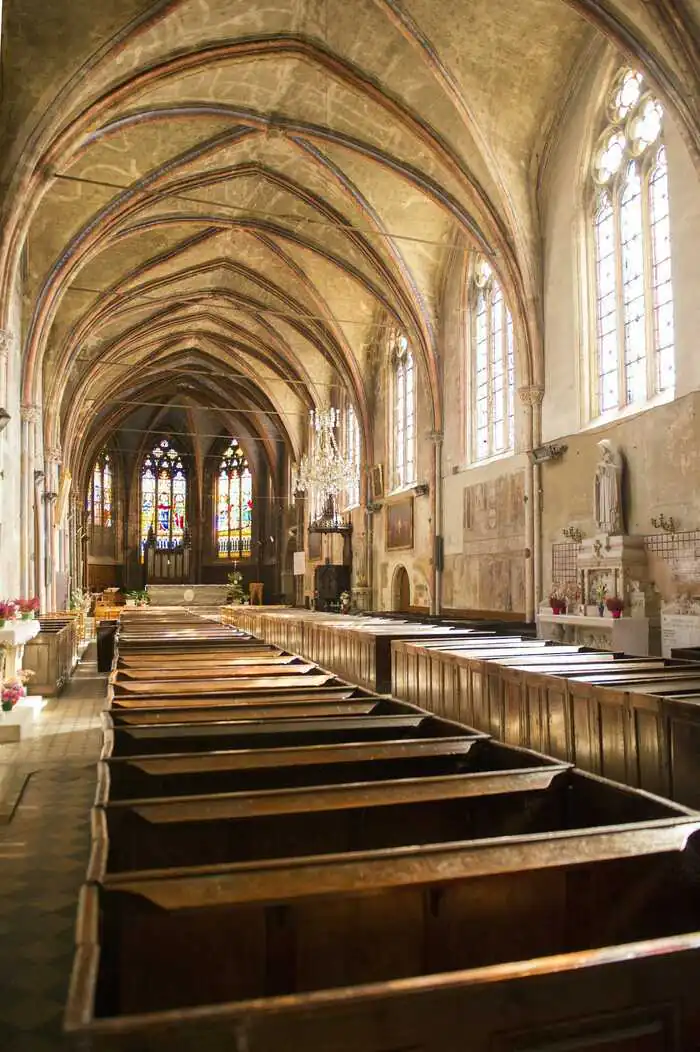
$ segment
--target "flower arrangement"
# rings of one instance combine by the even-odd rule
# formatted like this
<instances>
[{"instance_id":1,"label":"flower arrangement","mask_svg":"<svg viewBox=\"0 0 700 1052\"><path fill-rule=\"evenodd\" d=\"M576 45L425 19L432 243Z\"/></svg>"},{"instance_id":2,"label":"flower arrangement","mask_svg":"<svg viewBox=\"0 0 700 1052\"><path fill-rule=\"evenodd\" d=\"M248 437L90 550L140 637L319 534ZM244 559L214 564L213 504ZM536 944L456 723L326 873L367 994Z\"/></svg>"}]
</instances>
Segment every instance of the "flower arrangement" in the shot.
<instances>
[{"instance_id":1,"label":"flower arrangement","mask_svg":"<svg viewBox=\"0 0 700 1052\"><path fill-rule=\"evenodd\" d=\"M32 619L39 610L40 606L38 597L33 597L29 599L20 598L15 601L17 608L18 608L23 619Z\"/></svg>"},{"instance_id":2,"label":"flower arrangement","mask_svg":"<svg viewBox=\"0 0 700 1052\"><path fill-rule=\"evenodd\" d=\"M11 711L17 703L26 693L26 689L21 679L19 677L8 680L4 683L2 691L2 707L3 711Z\"/></svg>"},{"instance_id":3,"label":"flower arrangement","mask_svg":"<svg viewBox=\"0 0 700 1052\"><path fill-rule=\"evenodd\" d=\"M549 602L553 613L558 614L565 613L567 605L567 596L565 591L559 585L554 584L549 595Z\"/></svg>"},{"instance_id":4,"label":"flower arrangement","mask_svg":"<svg viewBox=\"0 0 700 1052\"><path fill-rule=\"evenodd\" d=\"M620 618L624 607L624 600L616 596L609 597L605 600L605 604L610 612L613 618Z\"/></svg>"},{"instance_id":5,"label":"flower arrangement","mask_svg":"<svg viewBox=\"0 0 700 1052\"><path fill-rule=\"evenodd\" d=\"M134 603L138 607L145 605L150 605L151 599L146 589L142 589L138 590L134 590L127 593L127 599Z\"/></svg>"},{"instance_id":6,"label":"flower arrangement","mask_svg":"<svg viewBox=\"0 0 700 1052\"><path fill-rule=\"evenodd\" d=\"M603 581L598 581L595 586L593 592L595 599L598 604L604 604L607 594L607 584Z\"/></svg>"},{"instance_id":7,"label":"flower arrangement","mask_svg":"<svg viewBox=\"0 0 700 1052\"><path fill-rule=\"evenodd\" d=\"M5 621L14 619L16 615L16 607L14 601L0 601L0 628Z\"/></svg>"}]
</instances>

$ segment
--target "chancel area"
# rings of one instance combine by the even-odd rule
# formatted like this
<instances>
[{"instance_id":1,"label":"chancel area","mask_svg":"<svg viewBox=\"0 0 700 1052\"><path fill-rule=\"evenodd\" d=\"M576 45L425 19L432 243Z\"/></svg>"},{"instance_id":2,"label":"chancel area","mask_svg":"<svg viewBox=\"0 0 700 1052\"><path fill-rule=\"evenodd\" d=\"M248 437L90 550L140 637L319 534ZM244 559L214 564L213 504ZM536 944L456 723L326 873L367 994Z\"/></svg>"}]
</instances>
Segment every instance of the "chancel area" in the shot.
<instances>
[{"instance_id":1,"label":"chancel area","mask_svg":"<svg viewBox=\"0 0 700 1052\"><path fill-rule=\"evenodd\" d=\"M700 0L111 0L3 1L1 18L0 457L0 859L5 813L11 864L31 810L92 831L90 868L60 894L81 901L75 949L66 1026L77 1047L139 1049L149 1033L185 1052L203 1010L211 1047L247 1052L441 1052L570 1048L654 1052L700 1047L689 976L669 940L676 936L694 961L697 777L700 761L700 300ZM63 1024L4 1018L0 982L0 1023L19 1052L52 1046ZM83 778L93 817L55 799L51 772ZM657 939L661 947L623 966L622 943ZM201 947L196 979L181 954L187 943ZM33 946L24 912L17 910L17 944ZM408 857L412 829L426 858ZM557 980L552 958L572 956ZM625 902L616 919L605 901Z\"/></svg>"}]
</instances>

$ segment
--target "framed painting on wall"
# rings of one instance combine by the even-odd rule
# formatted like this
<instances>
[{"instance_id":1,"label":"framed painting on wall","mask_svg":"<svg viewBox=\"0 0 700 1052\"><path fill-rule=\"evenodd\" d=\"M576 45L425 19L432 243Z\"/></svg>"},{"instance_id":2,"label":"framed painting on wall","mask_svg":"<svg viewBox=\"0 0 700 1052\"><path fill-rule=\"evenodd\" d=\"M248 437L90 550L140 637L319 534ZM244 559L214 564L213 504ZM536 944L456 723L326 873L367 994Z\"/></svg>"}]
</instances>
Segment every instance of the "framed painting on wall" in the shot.
<instances>
[{"instance_id":1,"label":"framed painting on wall","mask_svg":"<svg viewBox=\"0 0 700 1052\"><path fill-rule=\"evenodd\" d=\"M371 501L375 502L384 498L384 490L383 467L380 463L372 466L368 469L369 473L369 493Z\"/></svg>"},{"instance_id":2,"label":"framed painting on wall","mask_svg":"<svg viewBox=\"0 0 700 1052\"><path fill-rule=\"evenodd\" d=\"M322 558L322 546L323 534L319 532L308 532L308 556L309 560L318 560Z\"/></svg>"},{"instance_id":3,"label":"framed painting on wall","mask_svg":"<svg viewBox=\"0 0 700 1052\"><path fill-rule=\"evenodd\" d=\"M386 551L393 550L410 549L414 547L413 497L386 505Z\"/></svg>"}]
</instances>

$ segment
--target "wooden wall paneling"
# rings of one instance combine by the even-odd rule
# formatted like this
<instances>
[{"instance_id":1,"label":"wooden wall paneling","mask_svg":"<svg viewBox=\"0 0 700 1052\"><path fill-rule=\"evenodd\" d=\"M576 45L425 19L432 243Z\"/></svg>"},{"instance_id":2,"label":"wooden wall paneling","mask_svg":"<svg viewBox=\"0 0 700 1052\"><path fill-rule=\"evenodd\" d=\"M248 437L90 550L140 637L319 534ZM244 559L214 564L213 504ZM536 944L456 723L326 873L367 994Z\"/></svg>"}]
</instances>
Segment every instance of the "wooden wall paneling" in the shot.
<instances>
[{"instance_id":1,"label":"wooden wall paneling","mask_svg":"<svg viewBox=\"0 0 700 1052\"><path fill-rule=\"evenodd\" d=\"M671 794L674 800L700 810L700 779L698 775L700 768L700 699L663 699L663 708L668 737L671 772Z\"/></svg>"},{"instance_id":2,"label":"wooden wall paneling","mask_svg":"<svg viewBox=\"0 0 700 1052\"><path fill-rule=\"evenodd\" d=\"M669 721L663 699L654 696L630 692L627 697L629 728L629 749L626 782L630 784L662 796L670 796L673 791L671 773L671 745L669 737Z\"/></svg>"},{"instance_id":3,"label":"wooden wall paneling","mask_svg":"<svg viewBox=\"0 0 700 1052\"><path fill-rule=\"evenodd\" d=\"M571 702L568 687L568 682L564 676L534 676L539 682L539 691L546 724L546 748L556 758L573 762L573 724Z\"/></svg>"}]
</instances>

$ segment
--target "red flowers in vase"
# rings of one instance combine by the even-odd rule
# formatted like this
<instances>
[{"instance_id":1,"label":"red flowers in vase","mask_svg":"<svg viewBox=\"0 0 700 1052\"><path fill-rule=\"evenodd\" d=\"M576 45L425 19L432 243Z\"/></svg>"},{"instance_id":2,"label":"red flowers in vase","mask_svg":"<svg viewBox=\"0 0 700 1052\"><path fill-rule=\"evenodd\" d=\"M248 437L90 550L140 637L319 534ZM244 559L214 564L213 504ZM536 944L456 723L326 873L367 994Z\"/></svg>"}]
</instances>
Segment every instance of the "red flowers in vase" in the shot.
<instances>
[{"instance_id":1,"label":"red flowers in vase","mask_svg":"<svg viewBox=\"0 0 700 1052\"><path fill-rule=\"evenodd\" d=\"M16 600L16 604L23 618L29 619L34 617L35 613L39 611L39 601L37 597L33 597L29 599L21 599Z\"/></svg>"},{"instance_id":2,"label":"red flowers in vase","mask_svg":"<svg viewBox=\"0 0 700 1052\"><path fill-rule=\"evenodd\" d=\"M549 599L551 609L554 614L565 614L567 607L567 598L564 592L555 586L550 594Z\"/></svg>"},{"instance_id":3,"label":"red flowers in vase","mask_svg":"<svg viewBox=\"0 0 700 1052\"><path fill-rule=\"evenodd\" d=\"M14 619L16 614L16 607L14 602L10 601L0 601L0 623L5 621Z\"/></svg>"},{"instance_id":4,"label":"red flowers in vase","mask_svg":"<svg viewBox=\"0 0 700 1052\"><path fill-rule=\"evenodd\" d=\"M613 618L618 619L622 616L622 612L624 607L624 603L623 599L616 597L608 597L605 602L608 610L609 610Z\"/></svg>"}]
</instances>

